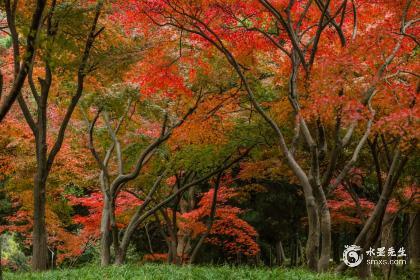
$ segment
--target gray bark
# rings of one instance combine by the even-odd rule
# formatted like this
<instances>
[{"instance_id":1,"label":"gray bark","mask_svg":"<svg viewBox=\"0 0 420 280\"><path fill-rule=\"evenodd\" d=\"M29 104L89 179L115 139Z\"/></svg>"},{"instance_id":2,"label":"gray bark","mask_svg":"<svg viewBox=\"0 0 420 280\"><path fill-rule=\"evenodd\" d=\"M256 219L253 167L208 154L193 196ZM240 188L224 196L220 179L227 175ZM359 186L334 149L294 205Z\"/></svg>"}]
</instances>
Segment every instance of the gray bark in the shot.
<instances>
[{"instance_id":1,"label":"gray bark","mask_svg":"<svg viewBox=\"0 0 420 280\"><path fill-rule=\"evenodd\" d=\"M409 248L410 258L411 264L410 262L411 267L415 274L417 278L420 278L420 212L418 209L417 212L413 213L410 214L410 221L411 229L409 235Z\"/></svg>"}]
</instances>

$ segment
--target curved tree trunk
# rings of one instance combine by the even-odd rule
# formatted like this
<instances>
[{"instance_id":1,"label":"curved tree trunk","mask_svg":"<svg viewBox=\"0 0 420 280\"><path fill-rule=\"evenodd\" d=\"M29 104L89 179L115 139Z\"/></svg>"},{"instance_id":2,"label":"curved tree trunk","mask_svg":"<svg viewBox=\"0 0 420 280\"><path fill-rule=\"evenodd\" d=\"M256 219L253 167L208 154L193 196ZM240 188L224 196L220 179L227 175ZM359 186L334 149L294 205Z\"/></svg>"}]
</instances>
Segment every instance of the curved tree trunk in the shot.
<instances>
[{"instance_id":1,"label":"curved tree trunk","mask_svg":"<svg viewBox=\"0 0 420 280\"><path fill-rule=\"evenodd\" d=\"M14 53L15 75L12 87L7 95L2 95L3 87L0 88L0 122L2 122L4 118L11 108L15 101L21 93L22 86L23 87L36 51L36 42L41 25L43 12L48 1L44 0L37 0L36 3L35 9L32 15L32 20L26 40L26 50L23 56L23 60L20 67L19 38L15 24L15 18L16 10L10 7L11 5L10 1L5 1L7 6L6 8L7 22L13 42ZM2 6L2 13L4 12Z\"/></svg>"},{"instance_id":2,"label":"curved tree trunk","mask_svg":"<svg viewBox=\"0 0 420 280\"><path fill-rule=\"evenodd\" d=\"M127 250L131 240L131 238L138 224L138 222L140 215L140 211L139 210L133 217L130 222L125 231L121 242L119 245L119 249L115 253L115 259L114 263L117 265L121 265L124 263L126 255Z\"/></svg>"}]
</instances>

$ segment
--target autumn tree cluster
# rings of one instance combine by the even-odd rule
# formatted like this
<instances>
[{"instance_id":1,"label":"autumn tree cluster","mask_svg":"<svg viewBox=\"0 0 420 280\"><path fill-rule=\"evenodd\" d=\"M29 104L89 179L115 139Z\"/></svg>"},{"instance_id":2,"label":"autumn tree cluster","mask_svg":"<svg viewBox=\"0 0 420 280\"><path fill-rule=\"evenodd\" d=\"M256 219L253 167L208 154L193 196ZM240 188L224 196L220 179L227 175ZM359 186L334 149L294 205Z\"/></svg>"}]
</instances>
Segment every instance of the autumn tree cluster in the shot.
<instances>
[{"instance_id":1,"label":"autumn tree cluster","mask_svg":"<svg viewBox=\"0 0 420 280\"><path fill-rule=\"evenodd\" d=\"M373 247L405 247L409 253L407 264L402 267L383 266L381 273L388 279L399 269L419 271L420 250L419 190L418 186L419 118L418 94L420 90L417 57L419 51L418 2L414 0L270 0L221 1L141 0L115 1L16 0L1 1L0 20L0 143L1 231L21 244L35 271L58 266L82 264L99 256L101 265L122 264L128 261L165 261L177 264L216 262L302 266L318 272L347 270L341 259L345 244L356 244L365 252ZM365 277L379 269L364 262L359 267L360 276Z\"/></svg>"}]
</instances>

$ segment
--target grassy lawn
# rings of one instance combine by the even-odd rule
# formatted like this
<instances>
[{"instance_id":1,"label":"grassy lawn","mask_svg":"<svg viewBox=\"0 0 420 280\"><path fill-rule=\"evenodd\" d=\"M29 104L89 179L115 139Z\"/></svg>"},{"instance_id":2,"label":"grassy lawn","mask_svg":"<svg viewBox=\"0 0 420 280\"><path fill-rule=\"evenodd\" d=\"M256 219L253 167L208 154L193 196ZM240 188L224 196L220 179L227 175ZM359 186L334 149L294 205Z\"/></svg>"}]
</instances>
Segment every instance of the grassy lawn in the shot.
<instances>
[{"instance_id":1,"label":"grassy lawn","mask_svg":"<svg viewBox=\"0 0 420 280\"><path fill-rule=\"evenodd\" d=\"M132 265L128 266L101 268L94 266L88 266L77 269L70 269L50 271L42 273L5 273L4 278L6 280L43 279L60 280L74 279L81 280L101 279L99 280L140 279L148 279L153 280L166 279L183 280L187 279L214 280L233 280L258 279L301 280L342 280L351 278L340 277L330 274L315 274L302 270L273 269L241 267L232 267L224 266L216 267L194 266L187 266L181 267L169 265L163 265L145 264L147 265L136 266Z\"/></svg>"}]
</instances>

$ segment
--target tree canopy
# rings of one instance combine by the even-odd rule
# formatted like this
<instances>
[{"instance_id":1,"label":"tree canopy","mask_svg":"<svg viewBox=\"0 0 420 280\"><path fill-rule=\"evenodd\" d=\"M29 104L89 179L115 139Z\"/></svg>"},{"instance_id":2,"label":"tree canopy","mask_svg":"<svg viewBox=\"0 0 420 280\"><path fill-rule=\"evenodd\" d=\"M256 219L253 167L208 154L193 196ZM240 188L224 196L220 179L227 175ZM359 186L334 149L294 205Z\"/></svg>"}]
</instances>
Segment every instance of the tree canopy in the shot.
<instances>
[{"instance_id":1,"label":"tree canopy","mask_svg":"<svg viewBox=\"0 0 420 280\"><path fill-rule=\"evenodd\" d=\"M332 270L342 273L348 267L340 260L346 245L355 245L363 255L373 248L404 248L409 251L408 261L402 266L385 265L381 270L387 280L398 271L419 267L419 206L418 169L419 131L418 6L416 0L301 0L228 0L130 0L126 1L10 0L0 2L0 228L6 237L19 245L19 262L13 254L6 259L8 268L19 269L30 262L33 270L79 265L98 259L103 266L137 260L174 263L179 265L197 263L223 263L304 266L317 273ZM373 267L365 259L359 267L360 277L370 276Z\"/></svg>"}]
</instances>

